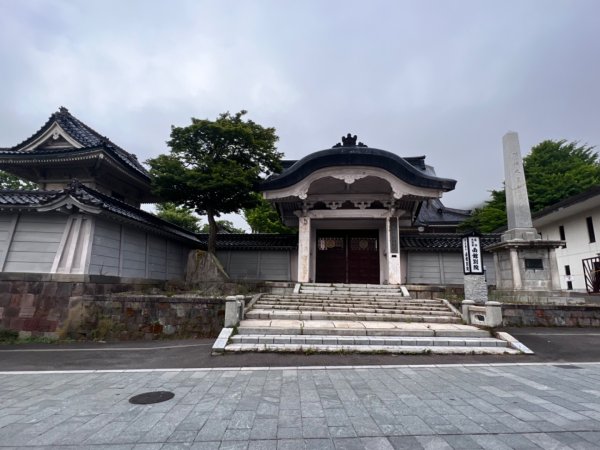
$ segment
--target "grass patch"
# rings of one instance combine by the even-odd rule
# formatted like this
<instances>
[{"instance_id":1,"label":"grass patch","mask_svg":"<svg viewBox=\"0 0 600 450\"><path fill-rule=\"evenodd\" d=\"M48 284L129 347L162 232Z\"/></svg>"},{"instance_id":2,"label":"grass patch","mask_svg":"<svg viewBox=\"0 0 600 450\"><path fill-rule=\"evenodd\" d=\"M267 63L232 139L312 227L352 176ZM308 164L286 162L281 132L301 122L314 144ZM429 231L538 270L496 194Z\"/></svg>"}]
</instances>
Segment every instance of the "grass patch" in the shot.
<instances>
[{"instance_id":1,"label":"grass patch","mask_svg":"<svg viewBox=\"0 0 600 450\"><path fill-rule=\"evenodd\" d=\"M37 336L19 337L19 332L12 330L0 329L0 345L23 344L52 344L60 342L68 342L71 340L60 340L56 338L41 336Z\"/></svg>"}]
</instances>

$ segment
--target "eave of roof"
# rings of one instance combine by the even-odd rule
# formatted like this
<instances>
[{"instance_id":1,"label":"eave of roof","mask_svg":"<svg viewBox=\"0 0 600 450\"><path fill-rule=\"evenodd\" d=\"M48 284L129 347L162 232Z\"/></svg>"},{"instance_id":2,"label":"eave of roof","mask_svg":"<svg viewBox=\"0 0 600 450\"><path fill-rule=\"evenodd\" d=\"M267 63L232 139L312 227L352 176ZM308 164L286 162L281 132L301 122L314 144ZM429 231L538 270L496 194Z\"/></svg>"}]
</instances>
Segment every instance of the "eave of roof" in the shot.
<instances>
[{"instance_id":1,"label":"eave of roof","mask_svg":"<svg viewBox=\"0 0 600 450\"><path fill-rule=\"evenodd\" d=\"M217 249L222 251L229 250L262 250L283 251L296 249L298 245L298 234L235 234L224 233L217 235L216 245ZM206 249L208 241L208 234L197 234L201 244L201 248Z\"/></svg>"},{"instance_id":2,"label":"eave of roof","mask_svg":"<svg viewBox=\"0 0 600 450\"><path fill-rule=\"evenodd\" d=\"M24 152L12 150L4 151L0 151L0 164L42 164L46 165L53 162L60 163L64 161L102 157L100 153L104 153L112 159L118 167L122 167L127 173L135 176L146 184L150 184L150 175L146 172L141 172L137 170L131 170L130 166L122 164L122 157L112 146L103 144L99 146L77 148L59 149L51 149L37 150L33 152Z\"/></svg>"},{"instance_id":3,"label":"eave of roof","mask_svg":"<svg viewBox=\"0 0 600 450\"><path fill-rule=\"evenodd\" d=\"M427 175L406 160L393 153L375 148L356 146L346 147L336 147L316 152L306 156L281 173L268 179L261 184L260 189L264 191L284 188L295 184L317 170L328 167L341 166L364 166L381 168L401 179L415 186L449 191L455 188L456 180L441 178ZM412 158L418 160L423 158Z\"/></svg>"}]
</instances>

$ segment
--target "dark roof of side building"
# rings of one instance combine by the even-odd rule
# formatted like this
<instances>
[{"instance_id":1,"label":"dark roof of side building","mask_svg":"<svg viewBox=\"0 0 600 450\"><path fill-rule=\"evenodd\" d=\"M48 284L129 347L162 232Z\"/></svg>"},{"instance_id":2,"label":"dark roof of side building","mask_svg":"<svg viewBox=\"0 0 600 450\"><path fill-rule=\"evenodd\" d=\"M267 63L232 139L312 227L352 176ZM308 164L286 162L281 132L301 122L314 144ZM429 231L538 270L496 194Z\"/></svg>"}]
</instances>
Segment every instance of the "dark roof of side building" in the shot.
<instances>
[{"instance_id":1,"label":"dark roof of side building","mask_svg":"<svg viewBox=\"0 0 600 450\"><path fill-rule=\"evenodd\" d=\"M532 219L537 219L557 211L564 208L571 206L580 202L587 200L600 194L600 185L596 185L578 194L569 197L563 200L548 206L545 208L533 214L532 215Z\"/></svg>"},{"instance_id":2,"label":"dark roof of side building","mask_svg":"<svg viewBox=\"0 0 600 450\"><path fill-rule=\"evenodd\" d=\"M349 146L345 145L335 147L310 154L290 166L288 160L283 164L284 170L279 174L272 176L261 184L261 190L269 190L278 189L290 186L298 182L317 170L328 167L337 166L364 166L381 168L403 180L413 185L426 188L440 189L446 191L454 189L456 180L437 177L429 174L424 163L424 157L408 158L403 158L393 153L383 150L362 145Z\"/></svg>"},{"instance_id":3,"label":"dark roof of side building","mask_svg":"<svg viewBox=\"0 0 600 450\"><path fill-rule=\"evenodd\" d=\"M445 207L440 199L432 199L424 202L417 216L416 225L456 225L464 221L470 216L471 210L465 210Z\"/></svg>"},{"instance_id":4,"label":"dark roof of side building","mask_svg":"<svg viewBox=\"0 0 600 450\"><path fill-rule=\"evenodd\" d=\"M88 152L90 150L96 150L101 149L112 155L126 167L131 171L144 178L149 179L148 171L144 167L137 159L135 155L129 153L78 119L69 112L67 108L61 107L58 112L53 113L42 127L32 135L20 143L10 148L0 148L0 155L20 155L25 154L21 150L40 137L56 123L73 139L80 144L83 148L53 149L36 149L32 151L28 151L26 155L53 155L57 156L66 154L76 154Z\"/></svg>"},{"instance_id":5,"label":"dark roof of side building","mask_svg":"<svg viewBox=\"0 0 600 450\"><path fill-rule=\"evenodd\" d=\"M129 222L137 226L152 230L158 233L198 246L201 242L195 234L174 224L161 219L154 215L83 185L75 180L65 189L54 191L0 191L0 210L25 210L34 211L60 209L66 200L71 199L74 205L83 208L88 207L92 208L101 215L107 215L114 219Z\"/></svg>"},{"instance_id":6,"label":"dark roof of side building","mask_svg":"<svg viewBox=\"0 0 600 450\"><path fill-rule=\"evenodd\" d=\"M223 234L218 234L216 244L217 250L272 250L276 251L285 250L291 250L297 248L298 242L298 234L241 234L225 233ZM208 234L199 234L198 237L201 243L201 248L207 248L208 238Z\"/></svg>"},{"instance_id":7,"label":"dark roof of side building","mask_svg":"<svg viewBox=\"0 0 600 450\"><path fill-rule=\"evenodd\" d=\"M462 235L458 234L440 233L425 233L417 235L400 235L400 246L401 250L419 251L454 252L462 252ZM485 249L488 246L500 242L500 234L486 234L481 236L481 247Z\"/></svg>"}]
</instances>

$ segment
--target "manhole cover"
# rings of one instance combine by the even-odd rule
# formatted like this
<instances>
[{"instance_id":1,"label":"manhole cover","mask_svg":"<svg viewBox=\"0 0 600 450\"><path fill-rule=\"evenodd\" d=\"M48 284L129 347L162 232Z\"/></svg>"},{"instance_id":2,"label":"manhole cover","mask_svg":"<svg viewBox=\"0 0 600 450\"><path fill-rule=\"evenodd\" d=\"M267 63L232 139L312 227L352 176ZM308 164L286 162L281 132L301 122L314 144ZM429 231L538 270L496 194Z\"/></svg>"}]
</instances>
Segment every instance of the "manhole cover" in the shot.
<instances>
[{"instance_id":1,"label":"manhole cover","mask_svg":"<svg viewBox=\"0 0 600 450\"><path fill-rule=\"evenodd\" d=\"M554 366L560 368L565 369L581 369L581 367L574 365L556 365Z\"/></svg>"},{"instance_id":2,"label":"manhole cover","mask_svg":"<svg viewBox=\"0 0 600 450\"><path fill-rule=\"evenodd\" d=\"M167 391L156 391L154 392L148 392L137 395L130 398L129 402L133 404L151 404L163 402L169 400L173 398L175 394L171 392Z\"/></svg>"}]
</instances>

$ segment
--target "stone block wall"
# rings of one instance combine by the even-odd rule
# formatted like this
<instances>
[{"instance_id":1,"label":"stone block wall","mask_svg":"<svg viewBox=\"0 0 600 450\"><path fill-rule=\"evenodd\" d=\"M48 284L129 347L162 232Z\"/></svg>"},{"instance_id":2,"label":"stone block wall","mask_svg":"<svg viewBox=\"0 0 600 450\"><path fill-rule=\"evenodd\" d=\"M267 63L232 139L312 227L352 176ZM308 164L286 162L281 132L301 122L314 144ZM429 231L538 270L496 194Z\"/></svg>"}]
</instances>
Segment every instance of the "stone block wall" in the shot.
<instances>
[{"instance_id":1,"label":"stone block wall","mask_svg":"<svg viewBox=\"0 0 600 450\"><path fill-rule=\"evenodd\" d=\"M225 302L222 298L211 298L176 296L169 297L162 295L140 295L122 294L87 297L72 297L69 302L68 315L59 331L62 336L77 339L125 340L130 339L151 339L161 337L216 337L224 326Z\"/></svg>"},{"instance_id":2,"label":"stone block wall","mask_svg":"<svg viewBox=\"0 0 600 450\"><path fill-rule=\"evenodd\" d=\"M536 305L514 304L502 304L503 320L503 326L533 326L556 327L600 327L600 306L590 305L583 306L567 305Z\"/></svg>"},{"instance_id":3,"label":"stone block wall","mask_svg":"<svg viewBox=\"0 0 600 450\"><path fill-rule=\"evenodd\" d=\"M256 286L223 285L206 287L209 292L191 298L183 296L151 295L162 291L165 282L102 276L87 276L32 274L0 274L0 328L18 331L23 336L38 336L80 339L131 339L167 336L186 337L216 337L223 325L224 315L224 302L212 295L212 291L231 291L238 294L241 289L254 290Z\"/></svg>"},{"instance_id":4,"label":"stone block wall","mask_svg":"<svg viewBox=\"0 0 600 450\"><path fill-rule=\"evenodd\" d=\"M91 295L101 295L138 290L144 291L159 287L165 283L121 279L114 277L69 276L38 274L0 274L0 328L9 329L33 335L56 335L68 315L69 299L74 296Z\"/></svg>"}]
</instances>

